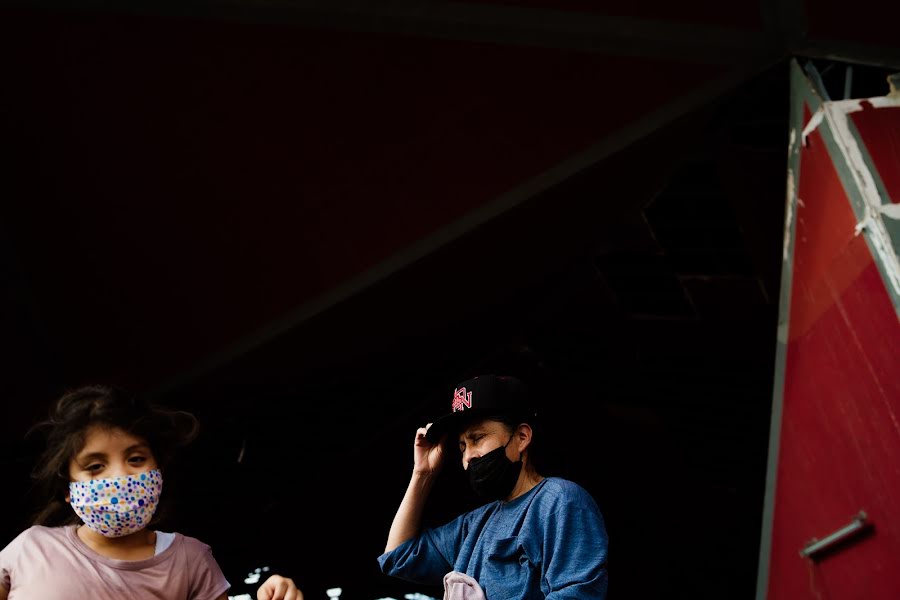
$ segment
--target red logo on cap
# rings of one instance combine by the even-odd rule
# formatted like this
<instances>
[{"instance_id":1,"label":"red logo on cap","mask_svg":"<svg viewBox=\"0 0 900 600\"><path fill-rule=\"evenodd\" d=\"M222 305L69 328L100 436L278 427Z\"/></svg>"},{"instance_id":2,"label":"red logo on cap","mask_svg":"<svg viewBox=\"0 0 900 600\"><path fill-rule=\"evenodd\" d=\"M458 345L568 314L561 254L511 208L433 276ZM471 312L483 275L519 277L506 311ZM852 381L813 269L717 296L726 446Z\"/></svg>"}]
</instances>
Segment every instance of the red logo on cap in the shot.
<instances>
[{"instance_id":1,"label":"red logo on cap","mask_svg":"<svg viewBox=\"0 0 900 600\"><path fill-rule=\"evenodd\" d=\"M472 392L467 392L465 387L454 389L454 393L452 405L452 412L460 411L472 407Z\"/></svg>"}]
</instances>

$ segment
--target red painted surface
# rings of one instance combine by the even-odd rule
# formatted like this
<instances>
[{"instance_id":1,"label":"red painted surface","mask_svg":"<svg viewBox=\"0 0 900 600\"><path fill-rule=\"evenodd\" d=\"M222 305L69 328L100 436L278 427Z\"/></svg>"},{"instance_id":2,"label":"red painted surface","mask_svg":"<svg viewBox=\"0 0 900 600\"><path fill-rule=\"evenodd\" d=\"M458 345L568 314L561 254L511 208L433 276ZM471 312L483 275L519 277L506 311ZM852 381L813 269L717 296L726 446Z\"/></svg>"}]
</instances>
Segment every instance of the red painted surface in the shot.
<instances>
[{"instance_id":1,"label":"red painted surface","mask_svg":"<svg viewBox=\"0 0 900 600\"><path fill-rule=\"evenodd\" d=\"M893 203L900 203L900 136L900 107L875 108L869 103L863 102L864 110L850 114L850 118L857 129L872 158L873 163L883 182L888 195Z\"/></svg>"},{"instance_id":2,"label":"red painted surface","mask_svg":"<svg viewBox=\"0 0 900 600\"><path fill-rule=\"evenodd\" d=\"M894 599L900 597L900 575L896 567L900 549L900 379L897 357L900 350L900 325L879 272L863 237L853 235L856 219L818 131L802 151L798 192L801 203L797 210L789 328L768 593L768 600L796 600L834 598ZM800 557L799 551L811 537L821 538L849 523L859 510L866 510L875 526L873 534L818 562Z\"/></svg>"},{"instance_id":3,"label":"red painted surface","mask_svg":"<svg viewBox=\"0 0 900 600\"><path fill-rule=\"evenodd\" d=\"M0 48L6 57L4 104L17 178L0 215L9 224L25 271L54 274L32 284L41 318L67 346L57 349L65 372L138 384L156 381L283 316L590 145L713 78L718 70L694 66L689 71L667 62L553 50L394 36L311 31L298 28L154 18L81 16L65 19L32 13L6 14L0 25ZM652 93L632 95L626 103L609 86L617 90L653 87ZM48 253L48 237L68 252ZM65 305L41 299L71 298ZM146 340L139 346L128 346L124 340Z\"/></svg>"}]
</instances>

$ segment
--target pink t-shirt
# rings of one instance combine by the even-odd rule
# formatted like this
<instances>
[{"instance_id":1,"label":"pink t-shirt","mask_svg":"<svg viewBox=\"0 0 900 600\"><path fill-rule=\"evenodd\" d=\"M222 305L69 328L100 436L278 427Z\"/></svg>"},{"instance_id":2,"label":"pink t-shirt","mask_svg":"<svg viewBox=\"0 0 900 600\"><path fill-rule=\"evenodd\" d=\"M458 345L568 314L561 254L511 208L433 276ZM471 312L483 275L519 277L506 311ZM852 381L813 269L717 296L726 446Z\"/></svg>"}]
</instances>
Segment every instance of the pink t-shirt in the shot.
<instances>
[{"instance_id":1,"label":"pink t-shirt","mask_svg":"<svg viewBox=\"0 0 900 600\"><path fill-rule=\"evenodd\" d=\"M150 558L134 561L113 559L100 555L88 547L75 533L76 525L61 527L33 526L23 532L0 552L0 587L9 590L8 600L119 600L127 599L194 600L215 600L231 587L213 556L209 546L194 538L175 533L175 540L166 550Z\"/></svg>"}]
</instances>

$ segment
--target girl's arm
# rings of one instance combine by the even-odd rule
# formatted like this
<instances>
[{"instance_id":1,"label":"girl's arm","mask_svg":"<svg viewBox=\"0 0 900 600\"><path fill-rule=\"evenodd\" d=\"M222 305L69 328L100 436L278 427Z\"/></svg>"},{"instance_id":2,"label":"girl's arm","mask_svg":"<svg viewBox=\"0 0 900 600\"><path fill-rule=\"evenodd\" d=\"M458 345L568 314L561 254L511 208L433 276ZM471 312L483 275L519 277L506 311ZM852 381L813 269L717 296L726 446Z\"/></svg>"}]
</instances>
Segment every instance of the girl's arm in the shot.
<instances>
[{"instance_id":1,"label":"girl's arm","mask_svg":"<svg viewBox=\"0 0 900 600\"><path fill-rule=\"evenodd\" d=\"M0 586L0 600L7 600L8 596L8 591L4 587ZM225 599L226 600L227 600L227 595Z\"/></svg>"}]
</instances>

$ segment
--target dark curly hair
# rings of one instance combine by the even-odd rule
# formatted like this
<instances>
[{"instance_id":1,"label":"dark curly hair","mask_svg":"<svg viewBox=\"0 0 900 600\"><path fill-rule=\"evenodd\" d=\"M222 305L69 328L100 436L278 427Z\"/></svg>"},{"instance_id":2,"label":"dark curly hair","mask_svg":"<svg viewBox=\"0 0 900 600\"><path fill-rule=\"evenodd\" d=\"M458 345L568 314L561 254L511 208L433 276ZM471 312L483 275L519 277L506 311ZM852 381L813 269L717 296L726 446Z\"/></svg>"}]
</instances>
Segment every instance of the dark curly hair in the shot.
<instances>
[{"instance_id":1,"label":"dark curly hair","mask_svg":"<svg viewBox=\"0 0 900 600\"><path fill-rule=\"evenodd\" d=\"M199 428L196 418L188 412L172 410L152 403L144 397L131 394L118 387L103 385L87 385L65 392L53 406L48 419L36 425L32 430L42 432L46 439L45 448L32 474L38 493L48 502L33 518L33 525L58 526L79 523L80 519L65 501L70 482L69 469L70 462L84 446L86 429L94 425L118 428L145 441L151 449L159 469L164 473L179 449L189 444L197 436ZM155 525L166 517L168 503L164 494L150 525Z\"/></svg>"}]
</instances>

